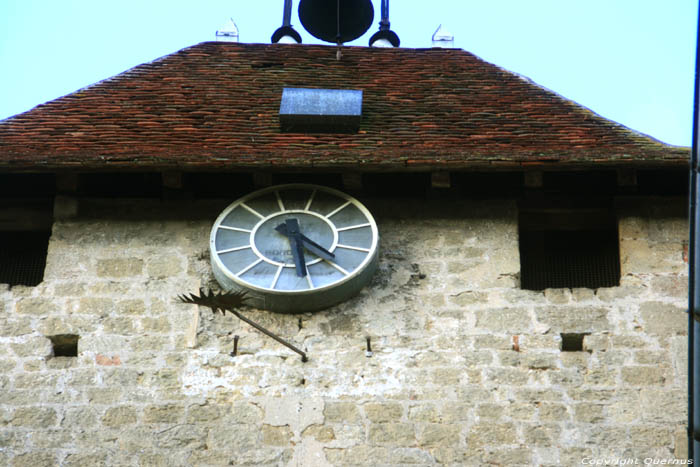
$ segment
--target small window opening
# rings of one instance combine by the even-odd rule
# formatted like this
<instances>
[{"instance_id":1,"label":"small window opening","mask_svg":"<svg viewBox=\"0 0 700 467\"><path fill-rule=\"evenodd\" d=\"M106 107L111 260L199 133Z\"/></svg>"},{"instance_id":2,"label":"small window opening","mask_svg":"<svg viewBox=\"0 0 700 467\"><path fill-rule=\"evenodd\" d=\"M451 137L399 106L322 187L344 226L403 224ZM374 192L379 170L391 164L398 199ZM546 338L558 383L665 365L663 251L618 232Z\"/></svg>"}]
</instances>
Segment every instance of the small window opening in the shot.
<instances>
[{"instance_id":1,"label":"small window opening","mask_svg":"<svg viewBox=\"0 0 700 467\"><path fill-rule=\"evenodd\" d=\"M584 337L589 333L560 333L561 341L561 352L580 352L584 350L583 345Z\"/></svg>"},{"instance_id":2,"label":"small window opening","mask_svg":"<svg viewBox=\"0 0 700 467\"><path fill-rule=\"evenodd\" d=\"M610 211L594 209L590 210L577 210L525 211L520 213L519 237L521 266L521 288L529 290L543 290L547 288L594 288L618 286L620 279L619 243L616 218Z\"/></svg>"},{"instance_id":3,"label":"small window opening","mask_svg":"<svg viewBox=\"0 0 700 467\"><path fill-rule=\"evenodd\" d=\"M78 344L79 336L72 334L62 334L60 335L48 336L52 343L53 349L53 353L55 357L77 357L78 353Z\"/></svg>"}]
</instances>

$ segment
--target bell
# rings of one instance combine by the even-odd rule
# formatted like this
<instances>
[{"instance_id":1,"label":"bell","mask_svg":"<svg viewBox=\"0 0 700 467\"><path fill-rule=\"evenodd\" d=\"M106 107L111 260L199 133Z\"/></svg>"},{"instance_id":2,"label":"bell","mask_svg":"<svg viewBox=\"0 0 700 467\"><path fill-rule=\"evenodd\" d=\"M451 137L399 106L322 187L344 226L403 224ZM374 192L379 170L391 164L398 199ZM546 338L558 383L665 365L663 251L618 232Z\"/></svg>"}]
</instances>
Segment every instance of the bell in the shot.
<instances>
[{"instance_id":1,"label":"bell","mask_svg":"<svg viewBox=\"0 0 700 467\"><path fill-rule=\"evenodd\" d=\"M374 11L371 0L301 0L298 9L299 18L304 28L313 36L326 42L339 43L349 42L363 35L371 26L374 15Z\"/></svg>"}]
</instances>

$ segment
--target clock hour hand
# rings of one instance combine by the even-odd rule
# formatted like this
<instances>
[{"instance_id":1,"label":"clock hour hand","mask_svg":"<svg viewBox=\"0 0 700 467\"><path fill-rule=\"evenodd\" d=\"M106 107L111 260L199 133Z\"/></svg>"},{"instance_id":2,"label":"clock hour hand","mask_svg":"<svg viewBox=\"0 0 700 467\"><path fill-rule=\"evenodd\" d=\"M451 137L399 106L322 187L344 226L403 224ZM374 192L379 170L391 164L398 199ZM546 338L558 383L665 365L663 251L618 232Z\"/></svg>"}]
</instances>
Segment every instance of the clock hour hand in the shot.
<instances>
[{"instance_id":1,"label":"clock hour hand","mask_svg":"<svg viewBox=\"0 0 700 467\"><path fill-rule=\"evenodd\" d=\"M334 260L335 255L323 247L301 233L299 231L299 237L302 242L304 247L321 258L330 261ZM284 235L289 237L288 229L285 224L281 224L276 227L276 230Z\"/></svg>"},{"instance_id":2,"label":"clock hour hand","mask_svg":"<svg viewBox=\"0 0 700 467\"><path fill-rule=\"evenodd\" d=\"M305 277L307 273L304 255L301 235L297 219L292 218L290 219L286 219L285 224L279 225L274 229L288 237L290 243L290 247L296 268L297 277Z\"/></svg>"}]
</instances>

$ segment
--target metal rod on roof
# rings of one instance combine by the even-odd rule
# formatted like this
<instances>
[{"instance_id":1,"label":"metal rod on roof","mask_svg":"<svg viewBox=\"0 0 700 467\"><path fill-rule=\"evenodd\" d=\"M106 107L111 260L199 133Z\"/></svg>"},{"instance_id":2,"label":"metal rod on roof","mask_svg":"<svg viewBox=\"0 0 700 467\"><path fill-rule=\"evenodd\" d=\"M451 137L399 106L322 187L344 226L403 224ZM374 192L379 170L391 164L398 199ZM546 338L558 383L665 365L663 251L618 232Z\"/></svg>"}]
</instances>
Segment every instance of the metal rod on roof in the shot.
<instances>
[{"instance_id":1,"label":"metal rod on roof","mask_svg":"<svg viewBox=\"0 0 700 467\"><path fill-rule=\"evenodd\" d=\"M697 273L700 266L700 252L697 245L700 240L700 208L698 204L698 195L700 179L698 176L700 143L699 139L700 135L699 127L700 123L700 83L698 71L700 64L700 28L696 35L696 56L693 128L692 146L690 166L689 221L689 248L688 252L689 272L688 316L688 459L692 459L693 464L697 464L699 460L695 455L700 455L700 412L696 403L700 396L700 387L696 386L700 378L700 350L695 341L695 336L700 333L699 313L697 308L700 303L700 286ZM698 16L698 26L700 27L700 10Z\"/></svg>"},{"instance_id":2,"label":"metal rod on roof","mask_svg":"<svg viewBox=\"0 0 700 467\"><path fill-rule=\"evenodd\" d=\"M291 24L292 1L293 0L285 0L284 4L283 19L283 26L290 26Z\"/></svg>"},{"instance_id":3,"label":"metal rod on roof","mask_svg":"<svg viewBox=\"0 0 700 467\"><path fill-rule=\"evenodd\" d=\"M382 0L381 7L381 11L380 30L385 30L390 29L389 14L389 0Z\"/></svg>"}]
</instances>

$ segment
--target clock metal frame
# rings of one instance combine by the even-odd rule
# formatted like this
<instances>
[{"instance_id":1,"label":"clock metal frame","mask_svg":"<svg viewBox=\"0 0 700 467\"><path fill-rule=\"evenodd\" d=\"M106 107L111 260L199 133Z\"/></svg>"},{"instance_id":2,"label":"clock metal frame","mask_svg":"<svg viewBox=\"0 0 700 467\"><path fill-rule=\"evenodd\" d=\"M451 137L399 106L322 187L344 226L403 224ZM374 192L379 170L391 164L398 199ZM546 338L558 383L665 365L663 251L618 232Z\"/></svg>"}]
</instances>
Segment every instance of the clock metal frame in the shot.
<instances>
[{"instance_id":1,"label":"clock metal frame","mask_svg":"<svg viewBox=\"0 0 700 467\"><path fill-rule=\"evenodd\" d=\"M237 200L224 209L215 221L210 234L210 251L212 268L216 279L225 290L247 290L249 304L257 308L286 313L314 311L329 307L356 295L371 278L377 267L379 235L376 223L369 210L358 200L338 190L319 185L299 184L287 184L268 187L251 193ZM257 232L277 217L281 219L292 214L317 218L329 226L333 238L328 250L334 252L347 249L366 254L361 262L349 272L340 264L317 257L305 261L307 268L324 261L342 273L343 277L321 286L314 286L312 270L307 274L308 288L293 290L276 290L277 280L285 268L294 269L294 263L278 261L263 254L262 247L255 242ZM268 287L252 283L240 277L261 263L266 263L277 268L275 276ZM249 234L248 244L217 251L217 234L221 229L237 231L242 234ZM235 251L251 249L255 259L238 271L233 271L223 263L221 255ZM340 232L368 227L372 235L369 247L339 243ZM222 224L233 211L241 206L258 219L252 229ZM287 209L279 193L291 190L309 191L309 198L303 209ZM332 218L348 206L354 206L366 221L355 225L338 227ZM310 209L316 195L320 191L337 198L342 203L331 211L324 214ZM275 192L279 210L268 214L258 212L247 204L255 199L267 196Z\"/></svg>"}]
</instances>

